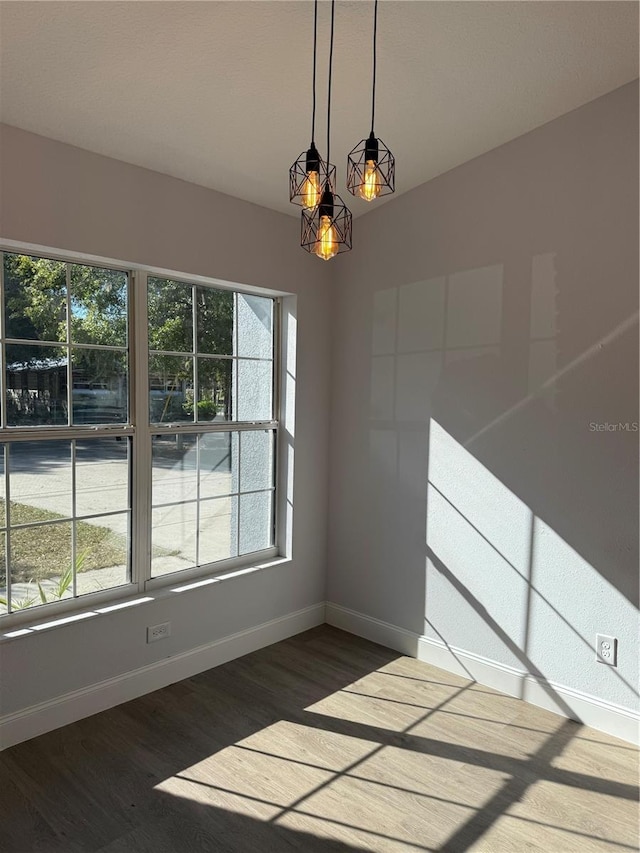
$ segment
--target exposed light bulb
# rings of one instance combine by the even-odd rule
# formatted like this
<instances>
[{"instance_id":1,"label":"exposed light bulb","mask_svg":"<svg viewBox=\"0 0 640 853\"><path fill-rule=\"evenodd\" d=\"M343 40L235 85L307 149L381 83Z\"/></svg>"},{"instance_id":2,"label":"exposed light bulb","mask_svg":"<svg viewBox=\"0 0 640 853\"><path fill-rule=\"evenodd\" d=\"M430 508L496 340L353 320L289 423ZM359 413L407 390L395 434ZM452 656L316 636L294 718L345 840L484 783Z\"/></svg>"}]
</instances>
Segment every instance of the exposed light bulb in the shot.
<instances>
[{"instance_id":1,"label":"exposed light bulb","mask_svg":"<svg viewBox=\"0 0 640 853\"><path fill-rule=\"evenodd\" d=\"M359 196L366 201L371 201L379 196L382 188L382 184L377 165L375 160L366 160L363 179L358 189Z\"/></svg>"},{"instance_id":2,"label":"exposed light bulb","mask_svg":"<svg viewBox=\"0 0 640 853\"><path fill-rule=\"evenodd\" d=\"M339 245L331 217L327 215L320 216L320 222L318 227L314 249L314 254L325 260L329 260L338 253Z\"/></svg>"},{"instance_id":3,"label":"exposed light bulb","mask_svg":"<svg viewBox=\"0 0 640 853\"><path fill-rule=\"evenodd\" d=\"M320 203L321 191L320 177L318 172L312 170L307 173L307 177L304 181L301 194L305 208L313 209Z\"/></svg>"}]
</instances>

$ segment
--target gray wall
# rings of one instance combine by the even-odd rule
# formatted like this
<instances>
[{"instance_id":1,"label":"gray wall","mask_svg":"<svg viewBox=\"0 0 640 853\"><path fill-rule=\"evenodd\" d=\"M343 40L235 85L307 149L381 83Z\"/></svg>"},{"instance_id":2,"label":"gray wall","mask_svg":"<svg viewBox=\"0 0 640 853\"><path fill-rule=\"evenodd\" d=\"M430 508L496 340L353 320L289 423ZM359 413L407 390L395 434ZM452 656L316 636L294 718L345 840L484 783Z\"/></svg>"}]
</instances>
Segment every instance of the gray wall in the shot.
<instances>
[{"instance_id":1,"label":"gray wall","mask_svg":"<svg viewBox=\"0 0 640 853\"><path fill-rule=\"evenodd\" d=\"M0 645L0 714L7 714L87 686L325 600L327 526L330 329L328 267L300 250L298 220L200 187L12 128L0 125L0 236L4 238L272 289L297 294L297 305L287 298L286 328L291 329L296 314L301 333L285 391L288 408L282 439L284 454L295 444L295 507L283 507L281 519L295 511L294 539L285 543L292 558L281 566L91 620L33 634ZM172 622L172 638L159 644L146 645L145 627L168 620ZM295 431L291 409L294 392L296 398ZM293 495L290 481L281 498Z\"/></svg>"},{"instance_id":2,"label":"gray wall","mask_svg":"<svg viewBox=\"0 0 640 853\"><path fill-rule=\"evenodd\" d=\"M328 601L624 706L635 706L637 683L638 510L638 432L594 431L590 424L638 422L638 87L636 81L455 169L358 219L355 249L337 267L333 289L332 434ZM593 646L596 632L616 635L620 641L618 670L595 663Z\"/></svg>"}]
</instances>

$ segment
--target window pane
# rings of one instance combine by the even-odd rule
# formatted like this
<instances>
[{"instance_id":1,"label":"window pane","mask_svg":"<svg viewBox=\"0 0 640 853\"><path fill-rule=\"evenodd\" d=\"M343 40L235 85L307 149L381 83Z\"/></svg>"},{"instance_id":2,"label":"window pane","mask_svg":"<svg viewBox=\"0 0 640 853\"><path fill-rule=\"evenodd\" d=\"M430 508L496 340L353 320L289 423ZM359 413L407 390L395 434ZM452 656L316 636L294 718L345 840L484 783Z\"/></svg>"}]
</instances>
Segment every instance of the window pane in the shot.
<instances>
[{"instance_id":1,"label":"window pane","mask_svg":"<svg viewBox=\"0 0 640 853\"><path fill-rule=\"evenodd\" d=\"M272 299L244 294L238 294L238 306L237 355L241 357L271 359L273 352L273 309L274 303Z\"/></svg>"},{"instance_id":2,"label":"window pane","mask_svg":"<svg viewBox=\"0 0 640 853\"><path fill-rule=\"evenodd\" d=\"M127 346L127 284L128 276L123 272L81 265L71 265L71 338L73 342L95 344L109 346Z\"/></svg>"},{"instance_id":3,"label":"window pane","mask_svg":"<svg viewBox=\"0 0 640 853\"><path fill-rule=\"evenodd\" d=\"M196 287L197 309L197 341L198 353L216 355L233 355L233 310L234 294L230 291L222 291L204 287Z\"/></svg>"},{"instance_id":4,"label":"window pane","mask_svg":"<svg viewBox=\"0 0 640 853\"><path fill-rule=\"evenodd\" d=\"M152 563L151 576L155 577L195 566L196 562L196 502L188 504L154 509L152 513Z\"/></svg>"},{"instance_id":5,"label":"window pane","mask_svg":"<svg viewBox=\"0 0 640 853\"><path fill-rule=\"evenodd\" d=\"M148 277L148 305L149 349L168 352L193 352L193 324L192 285L153 277Z\"/></svg>"},{"instance_id":6,"label":"window pane","mask_svg":"<svg viewBox=\"0 0 640 853\"><path fill-rule=\"evenodd\" d=\"M130 438L117 436L112 438L77 440L75 457L76 471L76 516L88 515L102 512L127 510L129 506L129 470L128 451Z\"/></svg>"},{"instance_id":7,"label":"window pane","mask_svg":"<svg viewBox=\"0 0 640 853\"><path fill-rule=\"evenodd\" d=\"M10 533L12 600L12 608L21 609L71 597L73 577L71 554L71 544L72 526L70 521L56 524L47 524L36 527L12 529Z\"/></svg>"},{"instance_id":8,"label":"window pane","mask_svg":"<svg viewBox=\"0 0 640 853\"><path fill-rule=\"evenodd\" d=\"M155 507L162 504L197 499L197 435L168 435L154 436L152 446L152 500Z\"/></svg>"},{"instance_id":9,"label":"window pane","mask_svg":"<svg viewBox=\"0 0 640 853\"><path fill-rule=\"evenodd\" d=\"M238 360L237 365L237 399L235 403L236 420L243 421L270 420L272 416L271 394L272 378L272 362Z\"/></svg>"},{"instance_id":10,"label":"window pane","mask_svg":"<svg viewBox=\"0 0 640 853\"><path fill-rule=\"evenodd\" d=\"M199 442L199 493L201 498L228 495L238 491L238 433L222 432L200 434Z\"/></svg>"},{"instance_id":11,"label":"window pane","mask_svg":"<svg viewBox=\"0 0 640 853\"><path fill-rule=\"evenodd\" d=\"M15 254L4 253L5 337L33 340L60 341L65 342L67 338L66 321L66 266L61 262Z\"/></svg>"},{"instance_id":12,"label":"window pane","mask_svg":"<svg viewBox=\"0 0 640 853\"><path fill-rule=\"evenodd\" d=\"M213 420L231 420L232 403L231 398L232 376L232 360L214 359L198 358L198 396L197 419L200 423Z\"/></svg>"},{"instance_id":13,"label":"window pane","mask_svg":"<svg viewBox=\"0 0 640 853\"><path fill-rule=\"evenodd\" d=\"M73 413L73 424L95 424L126 423L128 416L127 393L127 357L125 353L116 351L81 349L72 349L72 368L73 382L72 391Z\"/></svg>"},{"instance_id":14,"label":"window pane","mask_svg":"<svg viewBox=\"0 0 640 853\"><path fill-rule=\"evenodd\" d=\"M48 521L58 518L70 517L72 513L71 442L67 440L39 441L17 442L10 445L9 466L10 475L11 525Z\"/></svg>"},{"instance_id":15,"label":"window pane","mask_svg":"<svg viewBox=\"0 0 640 853\"><path fill-rule=\"evenodd\" d=\"M244 492L249 491L256 491L271 488L273 484L273 431L252 431L240 433L241 461L240 484L240 490Z\"/></svg>"},{"instance_id":16,"label":"window pane","mask_svg":"<svg viewBox=\"0 0 640 853\"><path fill-rule=\"evenodd\" d=\"M239 546L240 554L244 554L265 549L271 547L273 543L272 498L272 492L264 492L245 495L240 495L240 525Z\"/></svg>"},{"instance_id":17,"label":"window pane","mask_svg":"<svg viewBox=\"0 0 640 853\"><path fill-rule=\"evenodd\" d=\"M12 426L67 425L67 349L62 347L6 344L6 373L7 425Z\"/></svg>"},{"instance_id":18,"label":"window pane","mask_svg":"<svg viewBox=\"0 0 640 853\"><path fill-rule=\"evenodd\" d=\"M200 502L199 533L199 565L205 565L212 562L229 558L237 555L237 496L204 501Z\"/></svg>"},{"instance_id":19,"label":"window pane","mask_svg":"<svg viewBox=\"0 0 640 853\"><path fill-rule=\"evenodd\" d=\"M150 421L154 423L188 421L194 421L193 406L194 397L193 388L193 357L154 355L150 357L149 367L150 399Z\"/></svg>"},{"instance_id":20,"label":"window pane","mask_svg":"<svg viewBox=\"0 0 640 853\"><path fill-rule=\"evenodd\" d=\"M76 522L76 574L77 594L80 595L120 586L129 582L128 512L114 515Z\"/></svg>"}]
</instances>

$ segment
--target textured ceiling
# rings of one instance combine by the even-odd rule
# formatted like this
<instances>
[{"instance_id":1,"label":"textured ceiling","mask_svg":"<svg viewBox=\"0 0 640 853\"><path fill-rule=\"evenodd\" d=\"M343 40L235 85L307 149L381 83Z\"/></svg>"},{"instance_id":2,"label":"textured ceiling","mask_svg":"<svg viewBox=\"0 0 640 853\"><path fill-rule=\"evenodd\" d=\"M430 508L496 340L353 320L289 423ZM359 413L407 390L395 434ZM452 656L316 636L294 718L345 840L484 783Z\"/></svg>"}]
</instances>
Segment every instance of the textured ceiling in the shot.
<instances>
[{"instance_id":1,"label":"textured ceiling","mask_svg":"<svg viewBox=\"0 0 640 853\"><path fill-rule=\"evenodd\" d=\"M287 168L310 142L312 2L56 2L0 2L0 119L6 123L193 182L296 216L300 211L288 203ZM379 10L377 133L397 156L397 192L406 191L443 172L638 77L638 6L637 2L400 2L385 0ZM344 188L346 154L370 129L371 2L337 2L331 160L337 164L339 185ZM319 14L320 40L317 140L322 153L326 153L326 63L330 3L322 2ZM339 188L356 215L371 208Z\"/></svg>"}]
</instances>

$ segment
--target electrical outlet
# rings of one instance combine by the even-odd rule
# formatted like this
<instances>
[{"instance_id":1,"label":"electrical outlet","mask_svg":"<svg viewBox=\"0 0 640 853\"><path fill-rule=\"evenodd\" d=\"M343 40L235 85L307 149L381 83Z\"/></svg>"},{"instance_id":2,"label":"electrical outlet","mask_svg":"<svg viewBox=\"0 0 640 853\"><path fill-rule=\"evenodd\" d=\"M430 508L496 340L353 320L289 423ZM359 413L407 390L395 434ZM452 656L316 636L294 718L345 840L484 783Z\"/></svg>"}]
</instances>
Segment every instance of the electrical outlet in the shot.
<instances>
[{"instance_id":1,"label":"electrical outlet","mask_svg":"<svg viewBox=\"0 0 640 853\"><path fill-rule=\"evenodd\" d=\"M171 622L167 622L152 626L147 626L147 643L155 642L167 638L171 635Z\"/></svg>"},{"instance_id":2,"label":"electrical outlet","mask_svg":"<svg viewBox=\"0 0 640 853\"><path fill-rule=\"evenodd\" d=\"M612 666L617 666L617 638L609 636L596 634L596 660L601 663Z\"/></svg>"}]
</instances>

